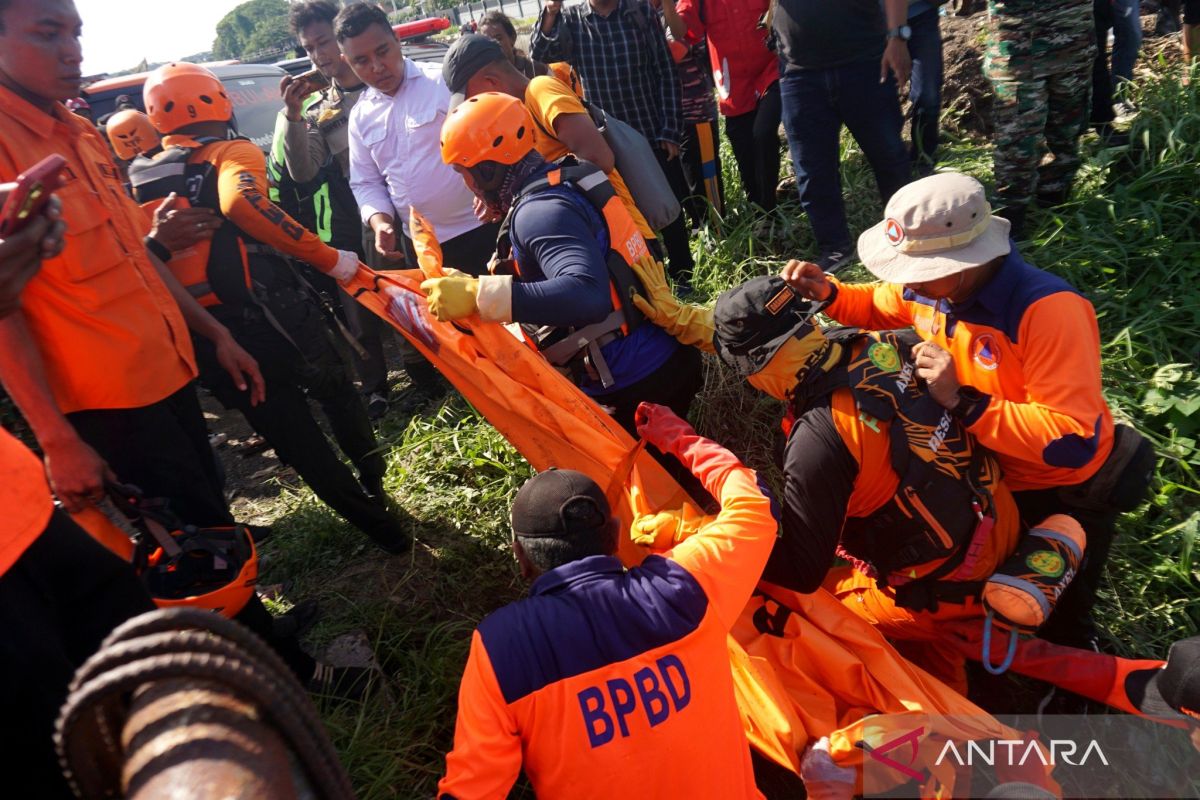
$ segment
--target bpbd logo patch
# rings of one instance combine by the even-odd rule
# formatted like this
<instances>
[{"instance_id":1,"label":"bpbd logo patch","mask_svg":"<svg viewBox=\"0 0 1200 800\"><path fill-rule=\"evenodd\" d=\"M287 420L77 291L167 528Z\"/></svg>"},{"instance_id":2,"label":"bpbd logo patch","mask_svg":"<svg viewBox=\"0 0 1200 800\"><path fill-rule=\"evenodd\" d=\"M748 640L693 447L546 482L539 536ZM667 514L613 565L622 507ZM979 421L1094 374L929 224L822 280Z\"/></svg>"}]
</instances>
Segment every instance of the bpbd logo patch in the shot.
<instances>
[{"instance_id":1,"label":"bpbd logo patch","mask_svg":"<svg viewBox=\"0 0 1200 800\"><path fill-rule=\"evenodd\" d=\"M984 333L973 341L971 347L973 359L978 366L989 371L995 370L999 366L1001 359L1001 352L998 345L993 336Z\"/></svg>"}]
</instances>

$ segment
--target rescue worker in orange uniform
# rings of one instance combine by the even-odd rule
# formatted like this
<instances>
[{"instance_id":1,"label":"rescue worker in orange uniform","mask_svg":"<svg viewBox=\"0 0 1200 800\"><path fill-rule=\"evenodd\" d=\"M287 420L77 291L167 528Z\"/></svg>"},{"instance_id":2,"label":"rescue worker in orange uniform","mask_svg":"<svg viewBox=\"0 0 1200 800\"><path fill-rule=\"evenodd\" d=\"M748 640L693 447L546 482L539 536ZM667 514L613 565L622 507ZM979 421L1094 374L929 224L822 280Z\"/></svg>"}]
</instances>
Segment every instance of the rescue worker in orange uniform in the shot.
<instances>
[{"instance_id":1,"label":"rescue worker in orange uniform","mask_svg":"<svg viewBox=\"0 0 1200 800\"><path fill-rule=\"evenodd\" d=\"M262 386L256 363L234 340L228 329L203 310L146 251L147 216L127 197L106 145L89 122L67 112L61 101L78 95L80 78L79 17L70 1L13 0L0 9L0 182L8 182L46 156L57 153L67 160L58 194L69 226L62 252L46 259L26 287L20 309L0 322L0 379L32 428L43 451L49 483L68 510L75 511L103 496L105 480L114 477L139 486L150 496L170 498L177 514L202 526L231 523L192 380L196 373L189 327L211 347L230 379L252 402L261 398Z\"/></svg>"},{"instance_id":2,"label":"rescue worker in orange uniform","mask_svg":"<svg viewBox=\"0 0 1200 800\"><path fill-rule=\"evenodd\" d=\"M486 322L519 322L547 360L571 376L575 383L628 431L634 432L634 411L641 401L661 403L684 417L702 382L700 356L645 319L627 299L639 283L638 261L653 262L645 241L602 170L586 162L548 163L535 149L533 120L521 101L504 93L486 92L467 99L449 114L442 132L442 155L484 204L504 214L494 273L477 278L460 274L430 279L422 283L432 313L440 320L457 320L476 314Z\"/></svg>"},{"instance_id":3,"label":"rescue worker in orange uniform","mask_svg":"<svg viewBox=\"0 0 1200 800\"><path fill-rule=\"evenodd\" d=\"M1088 646L1095 637L1090 612L1111 543L1117 510L1134 508L1144 494L1154 457L1152 449L1130 428L1118 427L1123 443L1114 449L1114 423L1101 391L1099 330L1094 310L1086 298L1060 278L1029 265L1011 245L1008 221L992 216L982 185L968 176L946 172L908 184L889 200L884 221L861 235L858 245L861 261L882 282L874 284L844 284L807 262L790 261L782 275L803 296L828 303L826 313L840 323L877 330L912 326L924 342L914 348L916 376L928 386L930 394L995 455L1027 525L1055 513L1070 513L1087 533L1087 553L1080 573L1064 594L1042 635L1052 641Z\"/></svg>"},{"instance_id":4,"label":"rescue worker in orange uniform","mask_svg":"<svg viewBox=\"0 0 1200 800\"><path fill-rule=\"evenodd\" d=\"M580 472L551 470L534 477L520 489L512 507L513 549L523 575L533 581L529 597L494 612L474 632L460 690L455 742L437 793L442 800L504 797L523 768L539 798L758 798L749 749L735 699L726 640L729 629L749 599L775 537L775 521L753 471L663 407L644 404L638 410L638 430L646 440L677 457L721 503L717 519L663 555L653 555L627 571L616 557L618 525L599 486Z\"/></svg>"},{"instance_id":5,"label":"rescue worker in orange uniform","mask_svg":"<svg viewBox=\"0 0 1200 800\"><path fill-rule=\"evenodd\" d=\"M756 388L788 404L788 434L784 453L781 534L762 578L803 594L823 586L888 636L907 657L961 692L967 691L963 656L935 646L941 621L982 617L979 595L984 582L1014 552L1021 529L1018 511L994 460L914 378L910 357L912 338L844 329L825 332L811 321L817 306L801 299L780 277L757 277L720 295L713 311L713 344L719 357ZM849 560L853 566L831 568L837 555ZM1075 524L1064 516L1055 523Z\"/></svg>"},{"instance_id":6,"label":"rescue worker in orange uniform","mask_svg":"<svg viewBox=\"0 0 1200 800\"><path fill-rule=\"evenodd\" d=\"M117 624L154 607L131 569L81 531L63 511L55 511L42 461L11 434L0 428L0 562L0 707L0 749L6 767L6 791L14 797L73 798L62 776L52 743L53 725L74 672ZM45 213L34 218L22 231L0 241L0 320L19 310L23 288L45 260L56 258L65 245L60 203L54 199ZM0 191L0 205L8 193Z\"/></svg>"},{"instance_id":7,"label":"rescue worker in orange uniform","mask_svg":"<svg viewBox=\"0 0 1200 800\"><path fill-rule=\"evenodd\" d=\"M140 157L129 168L136 199L149 207L175 195L193 207L206 207L218 213L222 223L208 245L175 253L159 252L181 283L257 357L267 382L266 402L252 405L219 368L215 353L200 340L195 343L202 381L226 407L238 409L275 450L282 461L294 467L317 495L388 553L407 551L412 539L403 522L388 509L383 488L385 465L364 405L333 342L331 330L287 258L299 258L342 282L357 273L358 255L330 248L267 199L265 156L250 141L231 135L232 107L219 80L203 66L172 62L151 73L143 89L149 119L163 136L162 151L152 158ZM309 396L321 404L337 442L360 473L357 479L332 449L308 408Z\"/></svg>"}]
</instances>

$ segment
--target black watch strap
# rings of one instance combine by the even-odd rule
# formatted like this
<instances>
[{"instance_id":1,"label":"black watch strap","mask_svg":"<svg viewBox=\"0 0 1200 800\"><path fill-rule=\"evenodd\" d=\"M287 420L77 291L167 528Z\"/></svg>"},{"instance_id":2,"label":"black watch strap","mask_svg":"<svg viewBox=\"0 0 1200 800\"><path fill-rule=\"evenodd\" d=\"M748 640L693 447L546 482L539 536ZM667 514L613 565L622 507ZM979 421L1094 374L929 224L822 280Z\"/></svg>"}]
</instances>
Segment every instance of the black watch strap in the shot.
<instances>
[{"instance_id":1,"label":"black watch strap","mask_svg":"<svg viewBox=\"0 0 1200 800\"><path fill-rule=\"evenodd\" d=\"M959 401L957 405L952 409L951 414L958 419L963 419L969 417L979 404L985 400L985 395L980 392L972 386L961 386L958 391Z\"/></svg>"},{"instance_id":2,"label":"black watch strap","mask_svg":"<svg viewBox=\"0 0 1200 800\"><path fill-rule=\"evenodd\" d=\"M144 244L150 251L164 263L169 262L172 256L171 251L160 242L148 235L144 237Z\"/></svg>"}]
</instances>

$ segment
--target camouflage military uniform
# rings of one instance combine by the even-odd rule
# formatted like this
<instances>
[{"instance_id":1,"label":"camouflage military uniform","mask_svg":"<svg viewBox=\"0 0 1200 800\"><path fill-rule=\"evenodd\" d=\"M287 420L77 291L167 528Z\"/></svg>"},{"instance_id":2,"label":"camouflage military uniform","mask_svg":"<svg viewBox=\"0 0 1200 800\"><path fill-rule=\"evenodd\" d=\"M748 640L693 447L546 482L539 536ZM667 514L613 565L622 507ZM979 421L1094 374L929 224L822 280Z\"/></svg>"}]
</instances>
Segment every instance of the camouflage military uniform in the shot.
<instances>
[{"instance_id":1,"label":"camouflage military uniform","mask_svg":"<svg viewBox=\"0 0 1200 800\"><path fill-rule=\"evenodd\" d=\"M1036 195L1052 201L1066 197L1079 166L1078 141L1089 120L1092 67L1096 45L1091 0L989 0L987 47L984 68L994 90L994 173L997 197L1005 206L1022 211ZM1043 164L1043 152L1048 151L1052 159Z\"/></svg>"}]
</instances>

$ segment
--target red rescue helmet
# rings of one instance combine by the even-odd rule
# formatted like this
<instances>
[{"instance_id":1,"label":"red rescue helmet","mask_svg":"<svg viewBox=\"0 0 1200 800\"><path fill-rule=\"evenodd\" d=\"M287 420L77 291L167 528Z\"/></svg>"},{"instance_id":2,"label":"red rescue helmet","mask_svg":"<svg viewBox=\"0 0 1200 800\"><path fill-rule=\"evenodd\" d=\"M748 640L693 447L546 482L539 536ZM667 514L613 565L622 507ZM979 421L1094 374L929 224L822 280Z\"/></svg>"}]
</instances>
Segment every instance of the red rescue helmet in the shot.
<instances>
[{"instance_id":1,"label":"red rescue helmet","mask_svg":"<svg viewBox=\"0 0 1200 800\"><path fill-rule=\"evenodd\" d=\"M158 131L163 134L170 134L189 124L208 121L227 122L232 118L233 108L222 83L212 72L201 66L185 62L170 62L153 71L144 84L143 97L148 117Z\"/></svg>"}]
</instances>

